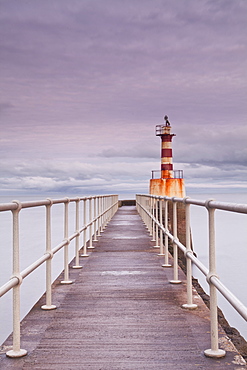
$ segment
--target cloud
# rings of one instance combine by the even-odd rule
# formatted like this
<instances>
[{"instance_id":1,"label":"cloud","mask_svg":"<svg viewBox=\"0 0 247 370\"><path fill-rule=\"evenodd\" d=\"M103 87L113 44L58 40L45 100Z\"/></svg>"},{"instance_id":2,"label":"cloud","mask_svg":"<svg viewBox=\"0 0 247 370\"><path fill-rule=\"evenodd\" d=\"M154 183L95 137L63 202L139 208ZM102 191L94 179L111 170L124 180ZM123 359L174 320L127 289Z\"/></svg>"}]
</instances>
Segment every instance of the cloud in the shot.
<instances>
[{"instance_id":1,"label":"cloud","mask_svg":"<svg viewBox=\"0 0 247 370\"><path fill-rule=\"evenodd\" d=\"M131 190L133 194L142 192L147 193L151 176L151 170L159 169L159 161L148 161L141 159L134 162L128 158L94 158L94 161L86 162L63 160L41 160L28 162L16 161L0 163L2 170L0 180L0 185L3 193L9 193L11 189L15 189L17 193L23 189L27 192L45 193L54 192L59 192L75 194L86 194L99 193L113 191L117 193L125 193ZM237 188L242 189L246 186L246 168L232 166L229 168L209 165L182 163L175 163L174 168L184 170L185 180L186 187L193 189L198 186L198 190L203 187L208 188L229 187L229 189Z\"/></svg>"},{"instance_id":2,"label":"cloud","mask_svg":"<svg viewBox=\"0 0 247 370\"><path fill-rule=\"evenodd\" d=\"M228 169L241 166L246 167L247 159L247 152L246 148L247 136L247 126L240 126L235 123L228 125L219 125L209 122L209 124L202 127L198 130L195 125L188 125L188 127L180 131L180 136L174 139L174 143L178 139L180 143L176 143L176 160L190 163L211 164L212 165Z\"/></svg>"},{"instance_id":3,"label":"cloud","mask_svg":"<svg viewBox=\"0 0 247 370\"><path fill-rule=\"evenodd\" d=\"M88 191L95 188L107 191L112 188L121 190L121 186L147 188L151 170L160 168L160 139L154 136L155 124L162 124L164 115L168 114L174 131L177 135L172 142L175 167L181 166L190 184L212 184L232 187L236 178L239 184L246 183L246 121L247 117L246 98L246 23L247 3L241 0L200 1L142 0L107 0L103 2L99 0L44 0L40 2L27 2L23 0L8 0L0 4L1 59L0 64L2 75L0 83L4 96L0 110L2 117L0 124L1 136L0 140L1 172L0 184L7 191L8 187L15 189L59 190L66 189Z\"/></svg>"}]
</instances>

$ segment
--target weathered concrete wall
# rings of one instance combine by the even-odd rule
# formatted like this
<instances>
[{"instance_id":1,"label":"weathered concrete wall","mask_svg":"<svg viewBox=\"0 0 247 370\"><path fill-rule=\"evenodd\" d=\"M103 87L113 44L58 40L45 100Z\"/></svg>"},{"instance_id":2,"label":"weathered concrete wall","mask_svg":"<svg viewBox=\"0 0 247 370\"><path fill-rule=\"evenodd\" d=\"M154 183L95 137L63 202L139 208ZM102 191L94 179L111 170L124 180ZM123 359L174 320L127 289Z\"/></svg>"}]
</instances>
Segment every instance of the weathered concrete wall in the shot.
<instances>
[{"instance_id":1,"label":"weathered concrete wall","mask_svg":"<svg viewBox=\"0 0 247 370\"><path fill-rule=\"evenodd\" d=\"M150 182L150 187L149 192L151 195L155 195L172 197L176 196L177 197L181 197L181 198L185 197L185 192L184 179L166 178L168 179L151 179Z\"/></svg>"}]
</instances>

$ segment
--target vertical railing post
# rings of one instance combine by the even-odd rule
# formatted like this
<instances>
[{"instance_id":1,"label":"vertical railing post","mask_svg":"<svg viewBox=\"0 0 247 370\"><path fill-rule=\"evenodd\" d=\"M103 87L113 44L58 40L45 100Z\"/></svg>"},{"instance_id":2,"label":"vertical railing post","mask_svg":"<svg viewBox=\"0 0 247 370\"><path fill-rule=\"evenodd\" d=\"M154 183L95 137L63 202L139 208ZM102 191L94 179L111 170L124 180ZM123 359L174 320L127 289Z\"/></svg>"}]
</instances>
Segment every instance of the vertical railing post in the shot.
<instances>
[{"instance_id":1,"label":"vertical railing post","mask_svg":"<svg viewBox=\"0 0 247 370\"><path fill-rule=\"evenodd\" d=\"M168 281L173 284L180 284L181 282L182 281L178 279L178 248L176 243L174 242L178 240L177 235L177 203L173 198L173 237L174 235L173 244L173 280Z\"/></svg>"},{"instance_id":2,"label":"vertical railing post","mask_svg":"<svg viewBox=\"0 0 247 370\"><path fill-rule=\"evenodd\" d=\"M215 286L211 282L211 278L214 276L218 277L216 271L216 263L215 240L215 209L210 207L210 200L206 201L206 206L208 210L208 214L209 220L208 222L209 226L209 272L207 276L207 282L209 283L210 293L210 319L211 331L210 329L211 335L211 348L204 351L204 354L208 357L220 358L225 356L226 352L219 348L218 335L218 318L217 295L217 290Z\"/></svg>"},{"instance_id":3,"label":"vertical railing post","mask_svg":"<svg viewBox=\"0 0 247 370\"><path fill-rule=\"evenodd\" d=\"M190 204L186 203L187 197L185 197L183 201L184 201L185 207L186 228L186 250L185 254L186 260L186 264L187 284L187 303L182 305L183 308L190 309L196 309L198 305L194 304L193 305L192 284L192 265L190 257L189 259L189 254L192 253L191 246L191 238L190 217Z\"/></svg>"},{"instance_id":4,"label":"vertical railing post","mask_svg":"<svg viewBox=\"0 0 247 370\"><path fill-rule=\"evenodd\" d=\"M101 218L100 225L100 232L102 233L104 232L103 227L104 229L104 198L105 197L101 196L101 216L100 220Z\"/></svg>"},{"instance_id":5,"label":"vertical railing post","mask_svg":"<svg viewBox=\"0 0 247 370\"><path fill-rule=\"evenodd\" d=\"M156 221L154 226L155 234L155 244L154 248L160 248L158 234L159 229L158 226L156 222L159 222L159 218L158 205L159 204L158 197L156 197L155 200L155 221Z\"/></svg>"},{"instance_id":6,"label":"vertical railing post","mask_svg":"<svg viewBox=\"0 0 247 370\"><path fill-rule=\"evenodd\" d=\"M152 197L151 200L151 204L152 210L151 208L152 215L154 218L155 210L155 202L156 202L155 198ZM150 241L155 241L155 223L153 219L152 220L152 240Z\"/></svg>"},{"instance_id":7,"label":"vertical railing post","mask_svg":"<svg viewBox=\"0 0 247 370\"><path fill-rule=\"evenodd\" d=\"M87 198L83 198L83 219L84 223L83 240L83 254L81 254L81 257L88 257L89 255L87 253Z\"/></svg>"},{"instance_id":8,"label":"vertical railing post","mask_svg":"<svg viewBox=\"0 0 247 370\"><path fill-rule=\"evenodd\" d=\"M116 200L116 196L113 196L111 197L112 201L111 199L112 205L114 205L112 209L112 214L111 218L112 218L117 210L116 208L116 204L115 206L114 204Z\"/></svg>"},{"instance_id":9,"label":"vertical railing post","mask_svg":"<svg viewBox=\"0 0 247 370\"><path fill-rule=\"evenodd\" d=\"M27 354L26 350L20 348L20 286L22 282L22 278L20 274L20 269L19 246L19 213L21 209L21 203L18 201L14 201L17 205L17 209L12 211L13 219L13 276L11 277L16 277L18 280L18 285L13 287L13 349L6 353L7 356L13 358L23 357Z\"/></svg>"},{"instance_id":10,"label":"vertical railing post","mask_svg":"<svg viewBox=\"0 0 247 370\"><path fill-rule=\"evenodd\" d=\"M109 211L107 211L107 214L106 227L109 222L111 218L112 210L113 209L109 209ZM107 208L111 206L111 197L107 197L106 200L107 198Z\"/></svg>"},{"instance_id":11,"label":"vertical railing post","mask_svg":"<svg viewBox=\"0 0 247 370\"><path fill-rule=\"evenodd\" d=\"M109 210L107 211L106 212L106 220L105 225L106 227L109 221L110 215L110 210ZM110 206L110 197L108 196L105 197L106 201L106 211Z\"/></svg>"},{"instance_id":12,"label":"vertical railing post","mask_svg":"<svg viewBox=\"0 0 247 370\"><path fill-rule=\"evenodd\" d=\"M109 211L107 211L109 204L109 197L107 196L105 196L105 212L106 210L105 215L105 219L104 228L106 228L108 222L109 216Z\"/></svg>"},{"instance_id":13,"label":"vertical railing post","mask_svg":"<svg viewBox=\"0 0 247 370\"><path fill-rule=\"evenodd\" d=\"M101 196L98 196L98 235L96 236L100 237L101 235Z\"/></svg>"},{"instance_id":14,"label":"vertical railing post","mask_svg":"<svg viewBox=\"0 0 247 370\"><path fill-rule=\"evenodd\" d=\"M143 222L145 225L148 231L148 225L147 220L145 216L145 213L141 207L140 204L143 205L143 200L141 196L137 196L136 200L136 204L138 207L138 211L141 217Z\"/></svg>"},{"instance_id":15,"label":"vertical railing post","mask_svg":"<svg viewBox=\"0 0 247 370\"><path fill-rule=\"evenodd\" d=\"M143 202L143 200L141 196L137 196L136 201L137 206L138 204L138 211L148 231L148 226L146 218L142 208L141 207L141 206Z\"/></svg>"},{"instance_id":16,"label":"vertical railing post","mask_svg":"<svg viewBox=\"0 0 247 370\"><path fill-rule=\"evenodd\" d=\"M79 264L79 246L80 234L79 230L80 220L79 214L81 213L79 212L80 206L80 198L76 199L76 222L75 220L76 226L76 231L77 235L75 241L75 265L72 267L75 269L79 269L83 267Z\"/></svg>"},{"instance_id":17,"label":"vertical railing post","mask_svg":"<svg viewBox=\"0 0 247 370\"><path fill-rule=\"evenodd\" d=\"M159 242L160 246L160 251L158 255L163 256L164 256L164 248L163 237L163 233L162 229L159 230L160 234ZM159 199L159 220L161 225L163 225L163 201L161 197Z\"/></svg>"},{"instance_id":18,"label":"vertical railing post","mask_svg":"<svg viewBox=\"0 0 247 370\"><path fill-rule=\"evenodd\" d=\"M116 208L115 213L118 211L119 207L119 197L120 196L116 195Z\"/></svg>"},{"instance_id":19,"label":"vertical railing post","mask_svg":"<svg viewBox=\"0 0 247 370\"><path fill-rule=\"evenodd\" d=\"M105 195L103 198L103 205L104 203L103 208L104 212L103 219L103 229L105 229L107 220L107 216L106 212L107 206L107 198Z\"/></svg>"},{"instance_id":20,"label":"vertical railing post","mask_svg":"<svg viewBox=\"0 0 247 370\"><path fill-rule=\"evenodd\" d=\"M168 236L166 232L165 234L165 249L164 247L165 260L164 265L163 263L162 267L170 267L173 265L169 264L169 259L168 242ZM168 202L165 198L164 202L165 206L164 210L165 212L164 219L165 223L164 221L165 230L168 231Z\"/></svg>"},{"instance_id":21,"label":"vertical railing post","mask_svg":"<svg viewBox=\"0 0 247 370\"><path fill-rule=\"evenodd\" d=\"M100 196L99 203L100 214L99 223L99 235L101 235L102 229L102 213L103 209L102 202L102 196Z\"/></svg>"},{"instance_id":22,"label":"vertical railing post","mask_svg":"<svg viewBox=\"0 0 247 370\"><path fill-rule=\"evenodd\" d=\"M142 205L142 197L140 195L136 195L136 206L139 214L141 218L147 229L148 229L148 227L145 216L143 210L140 205L141 203Z\"/></svg>"},{"instance_id":23,"label":"vertical railing post","mask_svg":"<svg viewBox=\"0 0 247 370\"><path fill-rule=\"evenodd\" d=\"M104 212L103 219L103 229L105 229L106 225L106 220L107 216L106 213L107 203L107 199L104 195L103 200L103 208Z\"/></svg>"},{"instance_id":24,"label":"vertical railing post","mask_svg":"<svg viewBox=\"0 0 247 370\"><path fill-rule=\"evenodd\" d=\"M61 284L71 284L74 282L70 280L69 279L69 262L68 251L70 240L69 242L68 235L68 226L69 208L69 198L65 198L67 199L64 202L64 240L68 241L67 242L64 247L64 280L61 281Z\"/></svg>"},{"instance_id":25,"label":"vertical railing post","mask_svg":"<svg viewBox=\"0 0 247 370\"><path fill-rule=\"evenodd\" d=\"M110 208L111 206L109 221L111 220L114 214L114 206L113 208L114 201L114 197L112 196L110 196L109 202Z\"/></svg>"},{"instance_id":26,"label":"vertical railing post","mask_svg":"<svg viewBox=\"0 0 247 370\"><path fill-rule=\"evenodd\" d=\"M150 237L151 236L153 235L152 231L153 232L152 228L153 222L150 216L148 215L147 214L148 224L148 229L150 233ZM150 214L152 214L152 201L153 201L152 197L148 197L148 207L147 207ZM143 202L145 202L145 198L144 197Z\"/></svg>"},{"instance_id":27,"label":"vertical railing post","mask_svg":"<svg viewBox=\"0 0 247 370\"><path fill-rule=\"evenodd\" d=\"M50 257L46 262L46 304L41 306L41 309L46 310L51 310L56 309L56 306L52 304L52 291L51 287L52 283L52 278L51 274L52 262L53 254L51 250L51 209L53 202L51 199L46 199L50 202L46 207L46 254L50 255Z\"/></svg>"},{"instance_id":28,"label":"vertical railing post","mask_svg":"<svg viewBox=\"0 0 247 370\"><path fill-rule=\"evenodd\" d=\"M104 196L102 196L101 199L101 233L105 232L104 231Z\"/></svg>"},{"instance_id":29,"label":"vertical railing post","mask_svg":"<svg viewBox=\"0 0 247 370\"><path fill-rule=\"evenodd\" d=\"M92 208L92 197L90 197L89 200L89 245L88 249L93 249L95 248L92 244L93 229L93 225Z\"/></svg>"},{"instance_id":30,"label":"vertical railing post","mask_svg":"<svg viewBox=\"0 0 247 370\"><path fill-rule=\"evenodd\" d=\"M97 236L97 219L98 221L97 214L97 198L95 195L94 200L94 242L98 241Z\"/></svg>"},{"instance_id":31,"label":"vertical railing post","mask_svg":"<svg viewBox=\"0 0 247 370\"><path fill-rule=\"evenodd\" d=\"M115 196L111 196L111 201L112 207L111 218L111 220L114 215L116 211L117 210L115 205L114 205L116 197Z\"/></svg>"}]
</instances>

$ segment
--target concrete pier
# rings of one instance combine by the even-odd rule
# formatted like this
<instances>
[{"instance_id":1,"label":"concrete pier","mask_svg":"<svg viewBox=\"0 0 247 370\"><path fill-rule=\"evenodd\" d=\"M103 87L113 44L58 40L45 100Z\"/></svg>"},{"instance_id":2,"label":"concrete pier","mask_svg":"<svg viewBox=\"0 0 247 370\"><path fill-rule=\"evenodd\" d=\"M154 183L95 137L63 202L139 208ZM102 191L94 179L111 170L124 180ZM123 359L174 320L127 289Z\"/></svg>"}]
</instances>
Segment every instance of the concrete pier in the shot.
<instances>
[{"instance_id":1,"label":"concrete pier","mask_svg":"<svg viewBox=\"0 0 247 370\"><path fill-rule=\"evenodd\" d=\"M193 296L198 308L192 311L180 308L186 301L185 274L179 269L179 278L183 284L175 285L169 283L173 276L172 268L162 268L163 257L158 255L157 249L153 248L153 243L134 206L124 206L119 209L96 244L95 248L88 258L81 258L82 270L70 269L70 277L75 283L71 285L61 285L62 274L53 286L53 303L57 306L56 310L44 311L40 308L45 302L45 297L41 298L23 321L21 328L21 347L28 351L27 356L17 359L7 358L3 352L0 357L0 369L24 369L67 370L71 369L118 370L130 369L135 370L184 369L244 369L239 364L240 356L221 328L219 328L221 348L227 351L225 359L213 359L204 357L203 350L210 348L210 334L209 311L194 289ZM8 350L11 343L11 336L4 344L4 349Z\"/></svg>"}]
</instances>

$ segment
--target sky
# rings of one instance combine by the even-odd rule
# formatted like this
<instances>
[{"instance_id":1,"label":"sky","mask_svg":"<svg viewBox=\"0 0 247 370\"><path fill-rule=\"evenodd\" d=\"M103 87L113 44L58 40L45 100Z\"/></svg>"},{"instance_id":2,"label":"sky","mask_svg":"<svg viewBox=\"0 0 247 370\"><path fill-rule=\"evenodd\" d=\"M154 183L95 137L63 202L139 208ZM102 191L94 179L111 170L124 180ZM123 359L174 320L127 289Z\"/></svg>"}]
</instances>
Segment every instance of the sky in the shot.
<instances>
[{"instance_id":1,"label":"sky","mask_svg":"<svg viewBox=\"0 0 247 370\"><path fill-rule=\"evenodd\" d=\"M92 194L125 194L148 193L151 170L160 170L160 138L155 136L155 126L164 124L164 116L168 115L172 128L174 169L183 169L187 192L246 192L247 188L247 15L247 0L21 0L0 0L0 195L41 194L85 195Z\"/></svg>"}]
</instances>

